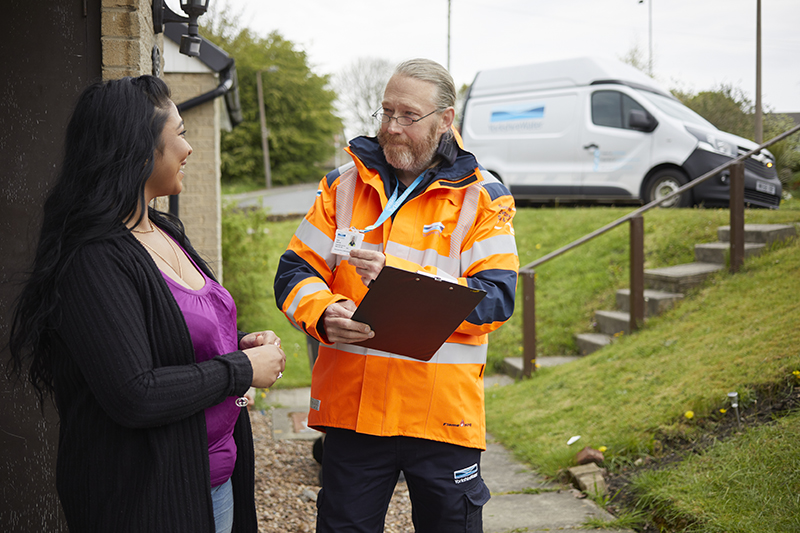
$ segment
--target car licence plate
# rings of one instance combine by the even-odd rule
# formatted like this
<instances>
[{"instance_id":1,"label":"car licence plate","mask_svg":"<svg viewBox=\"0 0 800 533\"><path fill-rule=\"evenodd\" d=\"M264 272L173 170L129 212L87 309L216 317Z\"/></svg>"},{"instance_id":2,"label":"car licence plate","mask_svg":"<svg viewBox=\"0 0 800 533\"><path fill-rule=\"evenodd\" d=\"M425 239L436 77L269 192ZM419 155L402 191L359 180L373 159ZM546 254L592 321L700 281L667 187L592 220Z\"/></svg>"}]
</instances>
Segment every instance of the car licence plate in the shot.
<instances>
[{"instance_id":1,"label":"car licence plate","mask_svg":"<svg viewBox=\"0 0 800 533\"><path fill-rule=\"evenodd\" d=\"M776 191L776 187L771 184L759 181L756 181L756 190L760 192L764 192L771 195L775 195Z\"/></svg>"}]
</instances>

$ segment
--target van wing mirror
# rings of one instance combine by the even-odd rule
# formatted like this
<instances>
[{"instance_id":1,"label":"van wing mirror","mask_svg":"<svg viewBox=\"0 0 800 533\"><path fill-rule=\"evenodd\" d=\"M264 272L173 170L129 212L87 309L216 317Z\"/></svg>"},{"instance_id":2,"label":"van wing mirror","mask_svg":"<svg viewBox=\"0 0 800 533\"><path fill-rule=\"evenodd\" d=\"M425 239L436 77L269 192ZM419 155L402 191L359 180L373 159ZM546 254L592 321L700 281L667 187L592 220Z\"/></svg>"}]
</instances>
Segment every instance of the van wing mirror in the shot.
<instances>
[{"instance_id":1,"label":"van wing mirror","mask_svg":"<svg viewBox=\"0 0 800 533\"><path fill-rule=\"evenodd\" d=\"M655 117L642 110L636 109L632 109L629 113L629 128L645 132L652 132L657 127L658 123Z\"/></svg>"}]
</instances>

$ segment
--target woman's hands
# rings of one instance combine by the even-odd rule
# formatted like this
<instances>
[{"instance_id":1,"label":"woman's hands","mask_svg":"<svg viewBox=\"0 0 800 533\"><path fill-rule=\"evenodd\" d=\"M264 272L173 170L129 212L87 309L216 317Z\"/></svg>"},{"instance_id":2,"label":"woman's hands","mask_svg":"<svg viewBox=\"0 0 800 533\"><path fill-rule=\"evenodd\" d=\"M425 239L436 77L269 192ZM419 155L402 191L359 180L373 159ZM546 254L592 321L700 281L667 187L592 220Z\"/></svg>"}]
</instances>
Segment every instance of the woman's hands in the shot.
<instances>
[{"instance_id":1,"label":"woman's hands","mask_svg":"<svg viewBox=\"0 0 800 533\"><path fill-rule=\"evenodd\" d=\"M275 345L279 347L281 343L280 338L272 331L269 330L255 333L250 333L243 337L239 343L242 350L268 344Z\"/></svg>"},{"instance_id":2,"label":"woman's hands","mask_svg":"<svg viewBox=\"0 0 800 533\"><path fill-rule=\"evenodd\" d=\"M258 388L267 388L271 386L280 378L285 367L285 355L280 346L280 339L273 331L264 331L257 333L251 333L242 338L240 342L240 347L250 360L253 372L252 386Z\"/></svg>"}]
</instances>

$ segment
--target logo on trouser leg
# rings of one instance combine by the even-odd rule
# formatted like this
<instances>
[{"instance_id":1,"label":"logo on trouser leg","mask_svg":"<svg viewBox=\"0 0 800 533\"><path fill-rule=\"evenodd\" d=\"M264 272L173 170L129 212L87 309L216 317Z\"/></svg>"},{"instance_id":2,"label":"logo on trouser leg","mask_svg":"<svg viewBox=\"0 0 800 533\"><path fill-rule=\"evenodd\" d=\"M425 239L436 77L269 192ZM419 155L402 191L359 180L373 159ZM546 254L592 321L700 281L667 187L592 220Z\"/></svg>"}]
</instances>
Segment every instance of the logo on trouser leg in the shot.
<instances>
[{"instance_id":1,"label":"logo on trouser leg","mask_svg":"<svg viewBox=\"0 0 800 533\"><path fill-rule=\"evenodd\" d=\"M473 479L477 477L479 468L477 463L461 470L454 471L454 480L456 484L464 483Z\"/></svg>"}]
</instances>

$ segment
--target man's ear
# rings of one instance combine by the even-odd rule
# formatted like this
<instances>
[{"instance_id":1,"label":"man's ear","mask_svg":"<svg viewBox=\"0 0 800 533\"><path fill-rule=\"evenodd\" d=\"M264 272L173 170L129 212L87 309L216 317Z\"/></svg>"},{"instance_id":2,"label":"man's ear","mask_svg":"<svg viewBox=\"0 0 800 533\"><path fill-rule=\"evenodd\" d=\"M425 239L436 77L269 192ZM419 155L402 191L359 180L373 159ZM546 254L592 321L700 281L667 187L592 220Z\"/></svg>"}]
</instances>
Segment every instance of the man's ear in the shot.
<instances>
[{"instance_id":1,"label":"man's ear","mask_svg":"<svg viewBox=\"0 0 800 533\"><path fill-rule=\"evenodd\" d=\"M442 112L440 126L438 130L438 134L440 135L450 130L455 118L455 111L453 107L449 107Z\"/></svg>"}]
</instances>

